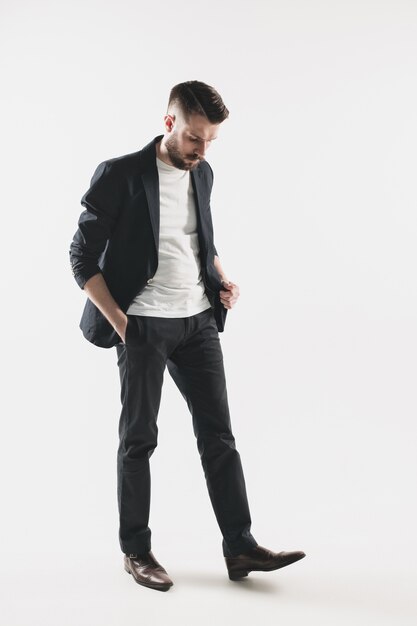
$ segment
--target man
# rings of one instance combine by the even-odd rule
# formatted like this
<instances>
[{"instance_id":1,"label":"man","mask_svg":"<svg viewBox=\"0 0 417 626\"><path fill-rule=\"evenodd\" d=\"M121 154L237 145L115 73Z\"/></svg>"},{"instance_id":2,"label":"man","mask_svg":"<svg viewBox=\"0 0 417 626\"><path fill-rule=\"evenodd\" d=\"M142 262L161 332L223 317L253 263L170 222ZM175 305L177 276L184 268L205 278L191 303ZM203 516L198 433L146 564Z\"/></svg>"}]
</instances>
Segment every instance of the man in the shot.
<instances>
[{"instance_id":1,"label":"man","mask_svg":"<svg viewBox=\"0 0 417 626\"><path fill-rule=\"evenodd\" d=\"M99 347L116 347L121 386L121 404L117 466L120 546L124 554L124 567L139 584L158 590L167 590L174 584L151 550L151 531L148 524L150 508L150 458L157 444L157 421L165 366L188 404L210 498L223 537L222 547L230 580L237 580L252 571L271 571L287 565L305 556L301 551L276 553L260 546L250 532L251 521L242 466L231 427L221 345L218 334L223 331L227 313L239 298L239 287L227 278L214 245L210 201L214 173L205 159L207 148L217 139L220 125L230 114L216 89L199 81L188 81L172 87L164 122L164 134L156 137L140 151L107 160L99 164L80 203L85 207L70 247L70 259L75 280L88 296L80 324L85 337Z\"/></svg>"}]
</instances>

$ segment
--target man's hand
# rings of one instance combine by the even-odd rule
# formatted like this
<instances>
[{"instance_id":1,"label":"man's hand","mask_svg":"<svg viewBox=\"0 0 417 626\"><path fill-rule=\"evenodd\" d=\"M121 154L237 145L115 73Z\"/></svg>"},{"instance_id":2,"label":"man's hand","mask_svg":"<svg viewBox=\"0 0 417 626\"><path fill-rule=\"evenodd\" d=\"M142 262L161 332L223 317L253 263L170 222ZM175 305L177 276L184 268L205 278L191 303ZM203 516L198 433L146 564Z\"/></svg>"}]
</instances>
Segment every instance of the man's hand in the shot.
<instances>
[{"instance_id":1,"label":"man's hand","mask_svg":"<svg viewBox=\"0 0 417 626\"><path fill-rule=\"evenodd\" d=\"M223 288L220 292L220 300L225 307L225 308L230 309L234 306L240 294L239 287L234 283L228 280L220 262L219 258L216 254L214 257L214 266L217 271L222 284Z\"/></svg>"},{"instance_id":2,"label":"man's hand","mask_svg":"<svg viewBox=\"0 0 417 626\"><path fill-rule=\"evenodd\" d=\"M226 279L222 281L223 288L220 292L220 299L225 308L230 309L233 307L239 297L240 293L239 287L234 283Z\"/></svg>"},{"instance_id":3,"label":"man's hand","mask_svg":"<svg viewBox=\"0 0 417 626\"><path fill-rule=\"evenodd\" d=\"M125 344L125 338L128 318L115 301L112 296L103 277L102 273L97 273L90 278L85 284L84 288L85 292L89 298L97 307L110 323Z\"/></svg>"}]
</instances>

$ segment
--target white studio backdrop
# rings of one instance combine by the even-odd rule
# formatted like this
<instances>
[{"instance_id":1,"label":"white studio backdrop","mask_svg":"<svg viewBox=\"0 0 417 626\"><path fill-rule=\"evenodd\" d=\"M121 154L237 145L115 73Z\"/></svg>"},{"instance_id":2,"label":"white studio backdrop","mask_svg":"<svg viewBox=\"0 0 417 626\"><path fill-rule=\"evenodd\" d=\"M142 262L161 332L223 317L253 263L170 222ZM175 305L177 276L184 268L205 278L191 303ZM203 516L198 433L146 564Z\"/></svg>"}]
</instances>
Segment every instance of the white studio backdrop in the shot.
<instances>
[{"instance_id":1,"label":"white studio backdrop","mask_svg":"<svg viewBox=\"0 0 417 626\"><path fill-rule=\"evenodd\" d=\"M123 624L140 605L147 623L214 623L286 620L286 624L415 624L416 430L416 275L417 3L403 0L209 2L28 2L1 2L1 159L3 204L1 257L3 342L1 462L2 489L1 578L5 593L1 608L8 626L56 624L56 610L61 625ZM166 371L159 419L159 444L151 460L153 551L179 581L166 598L124 579L117 535L116 458L120 401L115 349L105 350L87 343L78 327L85 298L72 277L67 253L82 209L80 202L98 162L140 149L162 130L170 87L190 78L202 80L218 89L231 113L206 155L215 173L212 203L216 247L228 277L240 286L241 295L221 335L233 428L244 469L253 520L252 532L259 543L275 550L304 549L307 559L284 572L253 576L251 593L226 584L220 534L209 499L186 404Z\"/></svg>"}]
</instances>

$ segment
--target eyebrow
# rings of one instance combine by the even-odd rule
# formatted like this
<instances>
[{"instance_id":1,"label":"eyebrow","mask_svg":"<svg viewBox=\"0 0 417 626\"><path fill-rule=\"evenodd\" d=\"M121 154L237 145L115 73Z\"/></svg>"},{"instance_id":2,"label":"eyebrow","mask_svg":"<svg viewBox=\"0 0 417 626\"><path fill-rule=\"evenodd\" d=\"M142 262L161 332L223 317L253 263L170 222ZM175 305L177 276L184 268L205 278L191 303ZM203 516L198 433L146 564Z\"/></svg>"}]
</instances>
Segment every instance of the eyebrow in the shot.
<instances>
[{"instance_id":1,"label":"eyebrow","mask_svg":"<svg viewBox=\"0 0 417 626\"><path fill-rule=\"evenodd\" d=\"M203 141L205 141L205 140L194 133L190 131L189 130L189 134L194 136ZM217 136L212 139L208 139L207 141L211 141L217 138Z\"/></svg>"}]
</instances>

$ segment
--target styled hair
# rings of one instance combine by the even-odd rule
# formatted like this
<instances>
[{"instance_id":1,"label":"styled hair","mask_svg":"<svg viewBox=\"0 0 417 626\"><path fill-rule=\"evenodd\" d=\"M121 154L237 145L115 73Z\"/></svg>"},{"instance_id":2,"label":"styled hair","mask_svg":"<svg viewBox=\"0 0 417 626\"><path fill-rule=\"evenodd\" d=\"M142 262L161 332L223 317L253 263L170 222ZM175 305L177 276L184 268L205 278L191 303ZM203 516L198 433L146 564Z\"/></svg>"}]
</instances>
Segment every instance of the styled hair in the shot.
<instances>
[{"instance_id":1,"label":"styled hair","mask_svg":"<svg viewBox=\"0 0 417 626\"><path fill-rule=\"evenodd\" d=\"M229 116L229 112L224 103L219 93L212 87L200 81L193 80L177 84L171 89L168 104L168 112L170 106L174 103L178 105L183 114L187 123L191 114L196 113L206 117L211 124L218 124L224 121Z\"/></svg>"}]
</instances>

